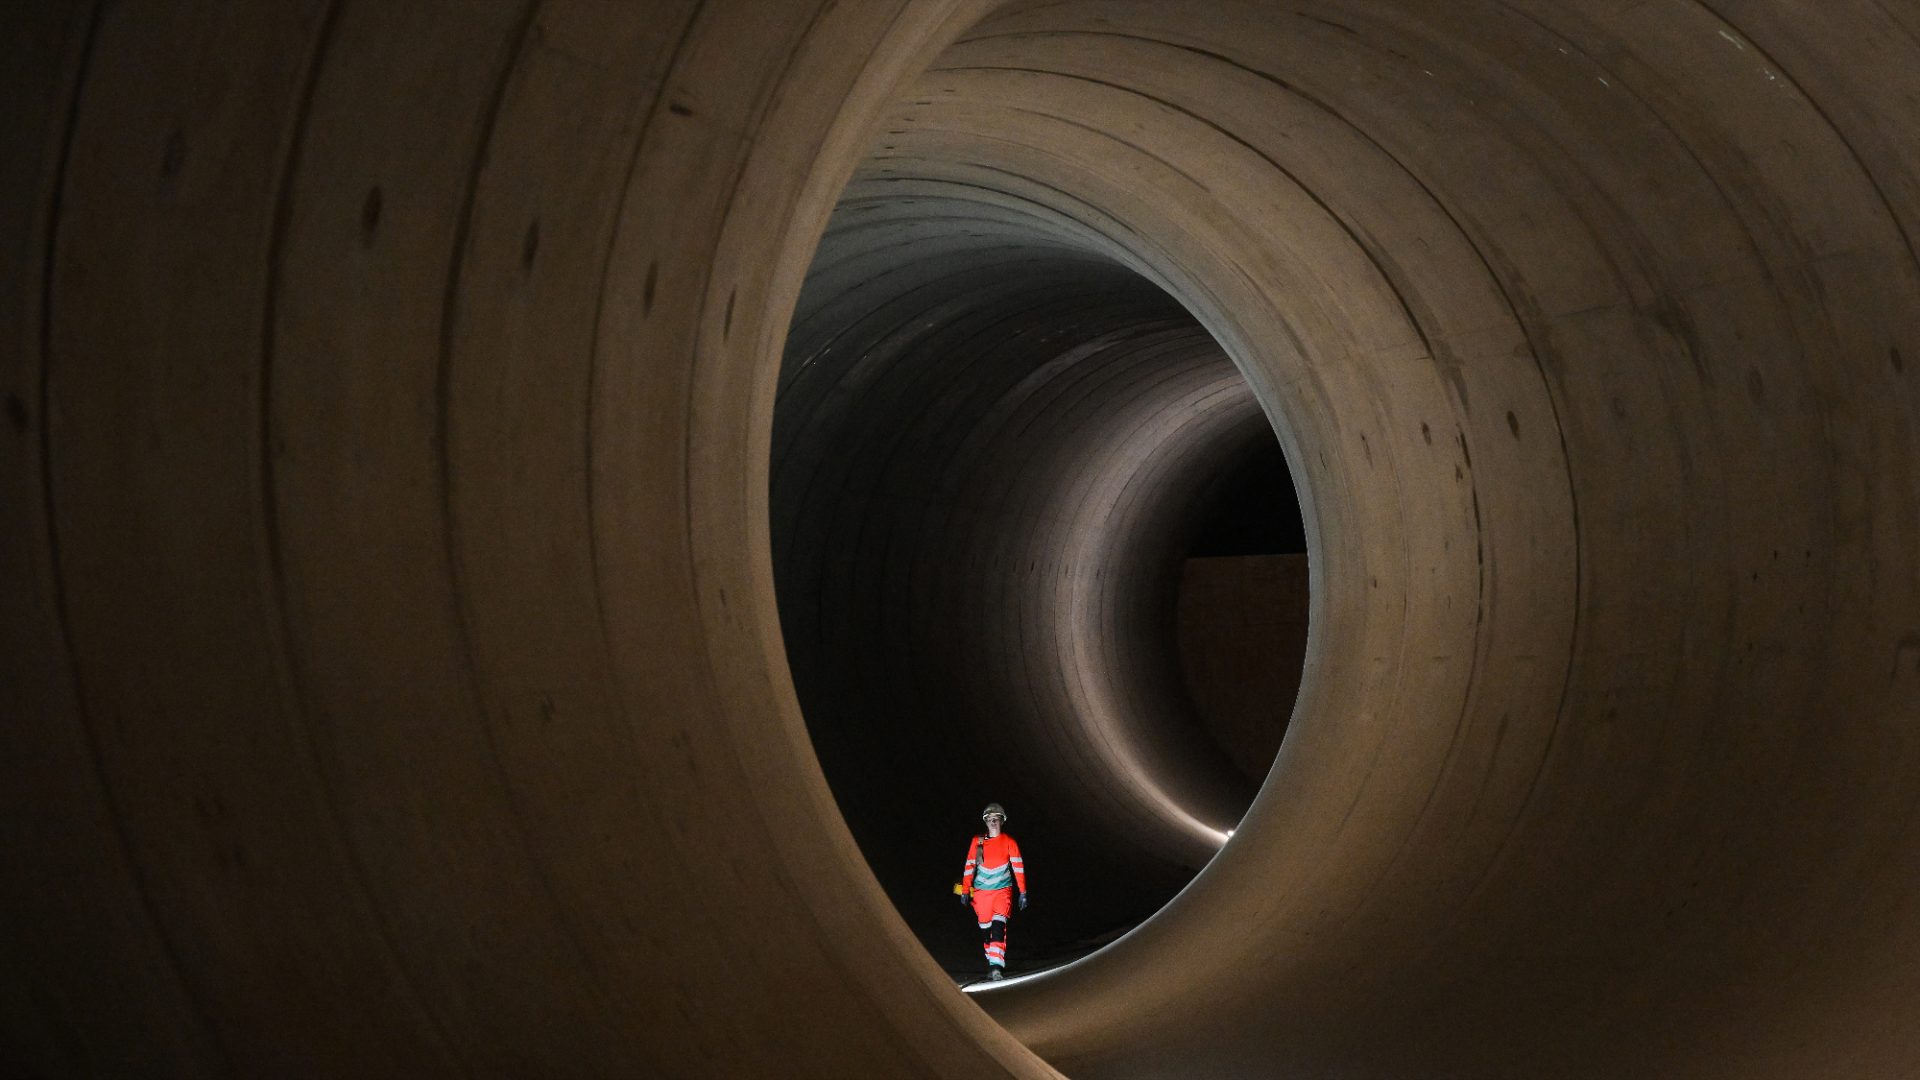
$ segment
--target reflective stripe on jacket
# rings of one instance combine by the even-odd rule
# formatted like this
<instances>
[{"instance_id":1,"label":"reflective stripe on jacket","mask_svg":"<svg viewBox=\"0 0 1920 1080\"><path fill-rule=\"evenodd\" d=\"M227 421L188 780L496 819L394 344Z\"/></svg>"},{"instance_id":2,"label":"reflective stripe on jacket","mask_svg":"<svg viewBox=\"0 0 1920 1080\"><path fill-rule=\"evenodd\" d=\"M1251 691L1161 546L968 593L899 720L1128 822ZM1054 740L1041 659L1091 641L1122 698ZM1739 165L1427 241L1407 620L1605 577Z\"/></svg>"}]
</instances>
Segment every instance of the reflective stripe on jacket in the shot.
<instances>
[{"instance_id":1,"label":"reflective stripe on jacket","mask_svg":"<svg viewBox=\"0 0 1920 1080\"><path fill-rule=\"evenodd\" d=\"M963 873L963 888L975 890L1001 889L1016 886L1021 893L1026 891L1024 863L1017 844L1012 837L1004 833L996 837L976 838L969 848L968 858Z\"/></svg>"}]
</instances>

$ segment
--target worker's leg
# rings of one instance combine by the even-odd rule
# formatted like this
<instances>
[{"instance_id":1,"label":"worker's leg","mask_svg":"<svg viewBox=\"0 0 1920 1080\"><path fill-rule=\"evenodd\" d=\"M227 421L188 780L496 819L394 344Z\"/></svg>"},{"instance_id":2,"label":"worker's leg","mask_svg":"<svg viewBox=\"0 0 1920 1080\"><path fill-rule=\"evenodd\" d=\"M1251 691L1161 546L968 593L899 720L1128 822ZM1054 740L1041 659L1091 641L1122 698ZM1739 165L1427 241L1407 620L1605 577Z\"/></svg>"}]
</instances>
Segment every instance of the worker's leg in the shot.
<instances>
[{"instance_id":1,"label":"worker's leg","mask_svg":"<svg viewBox=\"0 0 1920 1080\"><path fill-rule=\"evenodd\" d=\"M993 905L990 890L975 890L971 895L971 901L980 931L982 947L989 959L991 958L991 933L993 925L992 916Z\"/></svg>"},{"instance_id":2,"label":"worker's leg","mask_svg":"<svg viewBox=\"0 0 1920 1080\"><path fill-rule=\"evenodd\" d=\"M1007 916L1011 909L1011 889L975 890L972 896L972 903L981 934L984 954L990 967L1004 967L1004 935Z\"/></svg>"},{"instance_id":3,"label":"worker's leg","mask_svg":"<svg viewBox=\"0 0 1920 1080\"><path fill-rule=\"evenodd\" d=\"M976 893L975 909L977 917L982 920L983 940L987 963L993 968L1004 968L1006 935L1012 904L1012 889L997 889Z\"/></svg>"}]
</instances>

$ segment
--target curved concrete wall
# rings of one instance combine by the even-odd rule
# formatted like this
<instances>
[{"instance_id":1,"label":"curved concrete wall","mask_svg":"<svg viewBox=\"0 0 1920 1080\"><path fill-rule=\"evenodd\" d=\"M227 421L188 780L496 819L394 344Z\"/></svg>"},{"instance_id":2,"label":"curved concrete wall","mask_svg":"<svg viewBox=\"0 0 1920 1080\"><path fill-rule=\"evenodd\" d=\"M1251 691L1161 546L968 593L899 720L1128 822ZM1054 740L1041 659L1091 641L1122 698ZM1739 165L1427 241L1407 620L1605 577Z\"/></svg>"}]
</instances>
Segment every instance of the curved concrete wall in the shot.
<instances>
[{"instance_id":1,"label":"curved concrete wall","mask_svg":"<svg viewBox=\"0 0 1920 1080\"><path fill-rule=\"evenodd\" d=\"M25 5L6 19L0 215L0 447L0 821L4 1052L17 1073L639 1072L672 1075L1032 1075L1119 1076L1901 1075L1919 1065L1920 479L1917 451L1920 14L1905 2L1397 3L474 3L178 3ZM1044 244L1122 264L1181 301L1242 369L1294 463L1315 558L1309 667L1284 748L1235 838L1168 909L1087 963L982 996L998 1024L945 983L867 872L817 767L784 664L769 556L767 477L782 339L833 204L856 168L969 191Z\"/></svg>"}]
</instances>

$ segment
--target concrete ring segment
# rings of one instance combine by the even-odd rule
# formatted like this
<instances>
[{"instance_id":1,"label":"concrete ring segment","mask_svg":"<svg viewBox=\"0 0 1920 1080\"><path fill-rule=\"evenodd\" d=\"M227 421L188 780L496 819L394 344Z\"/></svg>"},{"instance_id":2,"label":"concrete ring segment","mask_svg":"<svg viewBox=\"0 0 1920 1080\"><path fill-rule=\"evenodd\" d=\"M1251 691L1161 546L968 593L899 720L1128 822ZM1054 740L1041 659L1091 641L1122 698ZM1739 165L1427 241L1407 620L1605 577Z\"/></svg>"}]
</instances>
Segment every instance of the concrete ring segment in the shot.
<instances>
[{"instance_id":1,"label":"concrete ring segment","mask_svg":"<svg viewBox=\"0 0 1920 1080\"><path fill-rule=\"evenodd\" d=\"M936 0L34 3L9 8L0 47L0 412L0 1055L9 1074L1295 1077L1904 1076L1920 1064L1920 439L1920 12L1908 1L1494 0ZM1054 297L1117 267L1192 319L1189 379L1230 362L1291 463L1313 555L1312 638L1287 738L1232 840L1162 912L1087 961L967 999L936 968L887 899L841 818L797 704L776 602L770 490L782 363L809 273L888 258L833 218L860 198L886 204L896 241L958 214L1039 259ZM1087 438L1050 443L1084 480L1045 546L1146 543L1172 523L1143 509L1106 534L1072 525L1074 505L1116 497L1092 463L1197 447L1198 402L1118 422L1087 396ZM1124 791L1115 809L1177 850L1177 818ZM1081 686L1129 686L1126 650L1087 654ZM997 444L1010 486L1039 499L1052 473ZM1054 727L1069 755L1120 729Z\"/></svg>"}]
</instances>

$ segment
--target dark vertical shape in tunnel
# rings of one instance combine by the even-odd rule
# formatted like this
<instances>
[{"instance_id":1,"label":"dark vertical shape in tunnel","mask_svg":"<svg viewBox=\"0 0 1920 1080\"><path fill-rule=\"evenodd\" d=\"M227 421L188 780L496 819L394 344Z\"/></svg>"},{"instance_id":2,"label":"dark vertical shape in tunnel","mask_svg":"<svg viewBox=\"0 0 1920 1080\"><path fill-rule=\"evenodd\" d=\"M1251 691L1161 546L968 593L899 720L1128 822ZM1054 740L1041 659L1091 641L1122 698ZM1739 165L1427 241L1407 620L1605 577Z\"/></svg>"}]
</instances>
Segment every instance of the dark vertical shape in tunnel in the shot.
<instances>
[{"instance_id":1,"label":"dark vertical shape in tunnel","mask_svg":"<svg viewBox=\"0 0 1920 1080\"><path fill-rule=\"evenodd\" d=\"M1197 497L1192 529L1193 539L1185 555L1190 558L1283 554L1306 555L1307 543L1291 475L1280 445L1268 438L1248 438L1235 456L1227 461L1205 482L1204 493Z\"/></svg>"},{"instance_id":2,"label":"dark vertical shape in tunnel","mask_svg":"<svg viewBox=\"0 0 1920 1080\"><path fill-rule=\"evenodd\" d=\"M329 1075L1682 1077L1900 1076L1920 1066L1920 261L1920 12L1907 0L1396 0L840 0L29 3L0 21L0 838L0 1071L20 1075ZM1005 629L1087 651L1031 667L1032 767L1072 780L1089 735L1061 694L1171 700L1127 633L1079 635L1015 575L997 597L942 590L915 553L1072 566L1154 567L1176 533L1200 514L1172 499L1114 500L1234 440L1094 438L1101 425L1198 423L1211 370L1246 390L1292 467L1311 556L1311 637L1285 740L1232 838L1162 911L1083 962L969 999L931 962L841 814L885 792L823 774L867 735L814 741L794 684L842 678L790 644L775 588L786 536L845 536L814 626L829 641L858 605L893 613L898 640L937 647L913 611L966 610L989 679L1021 669ZM984 341L1047 366L1081 349L1113 380L1072 422L1031 429L906 378L831 352L842 331L890 353L981 360ZM888 453L815 472L873 513L816 522L781 471L825 461L851 391L935 408ZM1218 760L1192 742L1138 790L1101 793L1159 860L1187 865L1178 811L1217 828ZM1032 528L926 516L905 467L940 460ZM1142 570L1086 592L1096 606L1159 577ZM1127 527L1076 528L1076 511L1107 504ZM1192 395L1146 393L1149 357ZM893 702L900 671L844 692ZM1044 324L1088 332L1049 360ZM833 217L865 201L886 227ZM1060 812L1103 816L1082 790Z\"/></svg>"}]
</instances>

